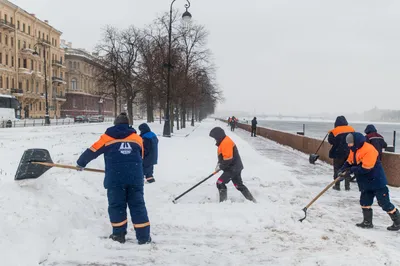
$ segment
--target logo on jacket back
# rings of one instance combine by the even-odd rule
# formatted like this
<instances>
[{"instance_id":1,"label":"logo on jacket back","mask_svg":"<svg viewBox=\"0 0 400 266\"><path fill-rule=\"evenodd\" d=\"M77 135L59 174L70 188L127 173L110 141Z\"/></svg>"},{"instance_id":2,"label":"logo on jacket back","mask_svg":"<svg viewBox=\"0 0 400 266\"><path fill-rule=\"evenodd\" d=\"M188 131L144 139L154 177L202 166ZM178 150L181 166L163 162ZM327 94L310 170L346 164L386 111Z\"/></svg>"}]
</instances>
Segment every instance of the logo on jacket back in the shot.
<instances>
[{"instance_id":1,"label":"logo on jacket back","mask_svg":"<svg viewBox=\"0 0 400 266\"><path fill-rule=\"evenodd\" d=\"M119 149L120 153L126 155L131 154L132 150L132 148L129 143L121 143L121 145Z\"/></svg>"}]
</instances>

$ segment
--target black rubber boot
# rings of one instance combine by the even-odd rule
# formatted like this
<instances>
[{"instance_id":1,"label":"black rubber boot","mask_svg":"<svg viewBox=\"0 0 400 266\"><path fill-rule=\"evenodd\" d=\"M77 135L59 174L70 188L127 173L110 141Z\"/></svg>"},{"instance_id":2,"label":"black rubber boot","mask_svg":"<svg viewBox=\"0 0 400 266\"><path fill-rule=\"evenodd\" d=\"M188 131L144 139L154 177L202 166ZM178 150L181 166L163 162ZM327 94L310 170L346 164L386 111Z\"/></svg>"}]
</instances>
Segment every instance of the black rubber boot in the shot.
<instances>
[{"instance_id":1,"label":"black rubber boot","mask_svg":"<svg viewBox=\"0 0 400 266\"><path fill-rule=\"evenodd\" d=\"M395 212L391 214L388 215L391 217L391 218L393 222L393 225L389 226L387 229L387 230L392 231L396 231L400 230L400 215L399 210L396 209L396 212Z\"/></svg>"},{"instance_id":2,"label":"black rubber boot","mask_svg":"<svg viewBox=\"0 0 400 266\"><path fill-rule=\"evenodd\" d=\"M227 189L219 189L219 192L220 202L223 202L227 200Z\"/></svg>"},{"instance_id":3,"label":"black rubber boot","mask_svg":"<svg viewBox=\"0 0 400 266\"><path fill-rule=\"evenodd\" d=\"M155 181L154 177L147 177L146 179L147 183L151 183L155 182Z\"/></svg>"},{"instance_id":4,"label":"black rubber boot","mask_svg":"<svg viewBox=\"0 0 400 266\"><path fill-rule=\"evenodd\" d=\"M252 195L250 191L249 191L247 187L244 187L241 191L241 192L246 199L250 201L254 201L252 202L256 203L256 201L254 197Z\"/></svg>"},{"instance_id":5,"label":"black rubber boot","mask_svg":"<svg viewBox=\"0 0 400 266\"><path fill-rule=\"evenodd\" d=\"M373 211L372 209L368 209L364 208L362 209L363 213L363 218L364 216L363 222L356 224L357 227L366 228L373 228L372 220L373 216Z\"/></svg>"},{"instance_id":6,"label":"black rubber boot","mask_svg":"<svg viewBox=\"0 0 400 266\"><path fill-rule=\"evenodd\" d=\"M348 191L350 190L350 178L346 178L345 181L345 190Z\"/></svg>"},{"instance_id":7,"label":"black rubber boot","mask_svg":"<svg viewBox=\"0 0 400 266\"><path fill-rule=\"evenodd\" d=\"M108 237L111 239L117 242L124 244L126 241L125 237L126 233L121 233L123 234L112 234Z\"/></svg>"},{"instance_id":8,"label":"black rubber boot","mask_svg":"<svg viewBox=\"0 0 400 266\"><path fill-rule=\"evenodd\" d=\"M336 182L334 186L333 187L334 190L340 191L341 190L340 187L340 182Z\"/></svg>"},{"instance_id":9,"label":"black rubber boot","mask_svg":"<svg viewBox=\"0 0 400 266\"><path fill-rule=\"evenodd\" d=\"M138 242L139 245L149 244L153 241L152 240L150 236L149 239L144 241L143 240L139 241Z\"/></svg>"}]
</instances>

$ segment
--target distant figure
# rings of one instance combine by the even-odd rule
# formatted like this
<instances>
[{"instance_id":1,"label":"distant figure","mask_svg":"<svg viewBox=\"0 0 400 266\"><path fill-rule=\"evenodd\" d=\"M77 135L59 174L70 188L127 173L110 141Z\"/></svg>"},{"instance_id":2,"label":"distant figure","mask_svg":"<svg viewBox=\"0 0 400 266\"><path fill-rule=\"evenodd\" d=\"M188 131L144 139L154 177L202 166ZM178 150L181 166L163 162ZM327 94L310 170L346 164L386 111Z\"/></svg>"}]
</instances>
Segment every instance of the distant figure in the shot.
<instances>
[{"instance_id":1,"label":"distant figure","mask_svg":"<svg viewBox=\"0 0 400 266\"><path fill-rule=\"evenodd\" d=\"M236 121L237 121L235 117L236 116L232 116L230 124L232 133L235 129L236 127Z\"/></svg>"},{"instance_id":2,"label":"distant figure","mask_svg":"<svg viewBox=\"0 0 400 266\"><path fill-rule=\"evenodd\" d=\"M366 142L372 144L377 150L379 154L378 159L381 160L382 158L382 153L383 149L387 148L387 144L384 139L383 136L377 133L377 130L374 125L370 124L371 125L367 125L366 130L365 128L364 132L366 135Z\"/></svg>"},{"instance_id":3,"label":"distant figure","mask_svg":"<svg viewBox=\"0 0 400 266\"><path fill-rule=\"evenodd\" d=\"M230 125L232 120L230 116L228 119L228 128Z\"/></svg>"},{"instance_id":4,"label":"distant figure","mask_svg":"<svg viewBox=\"0 0 400 266\"><path fill-rule=\"evenodd\" d=\"M333 159L334 173L334 179L338 178L338 173L339 169L343 166L347 159L350 150L346 142L346 137L348 133L356 132L352 126L348 126L348 122L344 116L338 116L334 124L335 128L330 131L329 134L328 141L332 146L329 153L329 157ZM347 173L345 180L345 190L350 190L350 174ZM333 189L340 191L340 182L336 182Z\"/></svg>"},{"instance_id":5,"label":"distant figure","mask_svg":"<svg viewBox=\"0 0 400 266\"><path fill-rule=\"evenodd\" d=\"M243 183L241 175L242 169L243 171L243 166L239 152L237 147L230 137L226 136L226 135L223 129L219 127L214 127L210 132L209 136L216 140L216 145L218 148L218 162L217 166L215 170L218 171L222 170L224 172L220 177L217 182L217 187L219 191L220 202L227 201L227 189L226 184L232 181L236 189L241 192L246 199L250 201L256 202L254 198L248 189Z\"/></svg>"},{"instance_id":6,"label":"distant figure","mask_svg":"<svg viewBox=\"0 0 400 266\"><path fill-rule=\"evenodd\" d=\"M251 134L252 137L256 137L257 123L257 119L255 116L252 121Z\"/></svg>"},{"instance_id":7,"label":"distant figure","mask_svg":"<svg viewBox=\"0 0 400 266\"><path fill-rule=\"evenodd\" d=\"M143 140L144 151L143 166L143 170L145 178L148 183L152 183L155 182L154 175L154 167L158 162L158 139L155 133L151 131L150 127L145 122L139 126L140 134Z\"/></svg>"}]
</instances>

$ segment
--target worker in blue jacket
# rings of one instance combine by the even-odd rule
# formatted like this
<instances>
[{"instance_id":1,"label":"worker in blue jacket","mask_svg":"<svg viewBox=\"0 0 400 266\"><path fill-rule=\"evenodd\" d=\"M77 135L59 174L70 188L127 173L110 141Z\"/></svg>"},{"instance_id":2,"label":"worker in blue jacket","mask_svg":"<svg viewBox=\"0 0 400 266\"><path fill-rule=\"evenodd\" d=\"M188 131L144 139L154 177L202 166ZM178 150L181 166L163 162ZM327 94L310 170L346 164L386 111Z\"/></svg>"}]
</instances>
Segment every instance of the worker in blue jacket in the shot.
<instances>
[{"instance_id":1,"label":"worker in blue jacket","mask_svg":"<svg viewBox=\"0 0 400 266\"><path fill-rule=\"evenodd\" d=\"M96 142L80 156L77 162L77 167L82 171L88 163L104 153L105 167L105 171L104 186L107 190L108 204L108 212L113 231L110 238L121 243L125 243L125 236L127 233L127 205L129 208L138 244L146 244L151 242L150 231L150 224L144 199L143 162L142 158L144 153L143 142L134 129L129 126L129 120L126 113L122 113L114 120L114 126L107 129L97 142Z\"/></svg>"},{"instance_id":2,"label":"worker in blue jacket","mask_svg":"<svg viewBox=\"0 0 400 266\"><path fill-rule=\"evenodd\" d=\"M158 162L158 139L155 133L151 131L150 127L145 123L144 123L139 126L140 134L143 140L144 150L143 168L144 172L144 176L147 182L151 183L155 182L154 175L154 167Z\"/></svg>"}]
</instances>

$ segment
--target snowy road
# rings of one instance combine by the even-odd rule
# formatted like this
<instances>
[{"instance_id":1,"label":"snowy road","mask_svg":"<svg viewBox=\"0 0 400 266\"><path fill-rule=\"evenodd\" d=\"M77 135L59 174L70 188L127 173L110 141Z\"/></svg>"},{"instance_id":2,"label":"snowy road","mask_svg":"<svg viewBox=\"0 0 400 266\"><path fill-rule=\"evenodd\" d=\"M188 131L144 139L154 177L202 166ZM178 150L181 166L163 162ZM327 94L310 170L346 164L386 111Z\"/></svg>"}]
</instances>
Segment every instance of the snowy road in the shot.
<instances>
[{"instance_id":1,"label":"snowy road","mask_svg":"<svg viewBox=\"0 0 400 266\"><path fill-rule=\"evenodd\" d=\"M355 183L350 192L330 191L310 208L307 220L302 223L297 222L303 215L301 209L331 181L331 167L322 163L312 167L305 155L261 138L251 138L249 133L240 130L234 133L228 132L237 144L244 163L243 179L258 201L257 205L247 201L230 184L228 190L229 201L219 205L214 177L173 204L172 199L211 173L216 165L216 148L208 133L217 124L227 129L223 124L209 120L192 132L192 128L180 132L172 139L160 138L160 164L155 168L156 183L145 186L145 195L151 223L154 245L140 246L133 243L122 245L101 238L110 234L110 225L108 221L106 192L102 185L103 176L95 173L84 173L61 169L52 169L37 180L14 182L13 177L24 149L37 147L49 149L55 162L74 165L77 158L83 150L94 142L106 128L107 124L65 126L46 128L0 129L0 265L90 266L171 265L367 265L400 265L398 251L400 244L399 234L386 231L386 226L391 224L389 217L375 204L374 230L364 230L354 227L355 223L361 221L361 213L358 203L358 194ZM400 190L391 188L394 204L400 205ZM89 165L93 168L104 168L103 158L99 158ZM155 133L161 133L162 127L158 124L154 124ZM131 225L128 237L134 238Z\"/></svg>"}]
</instances>

